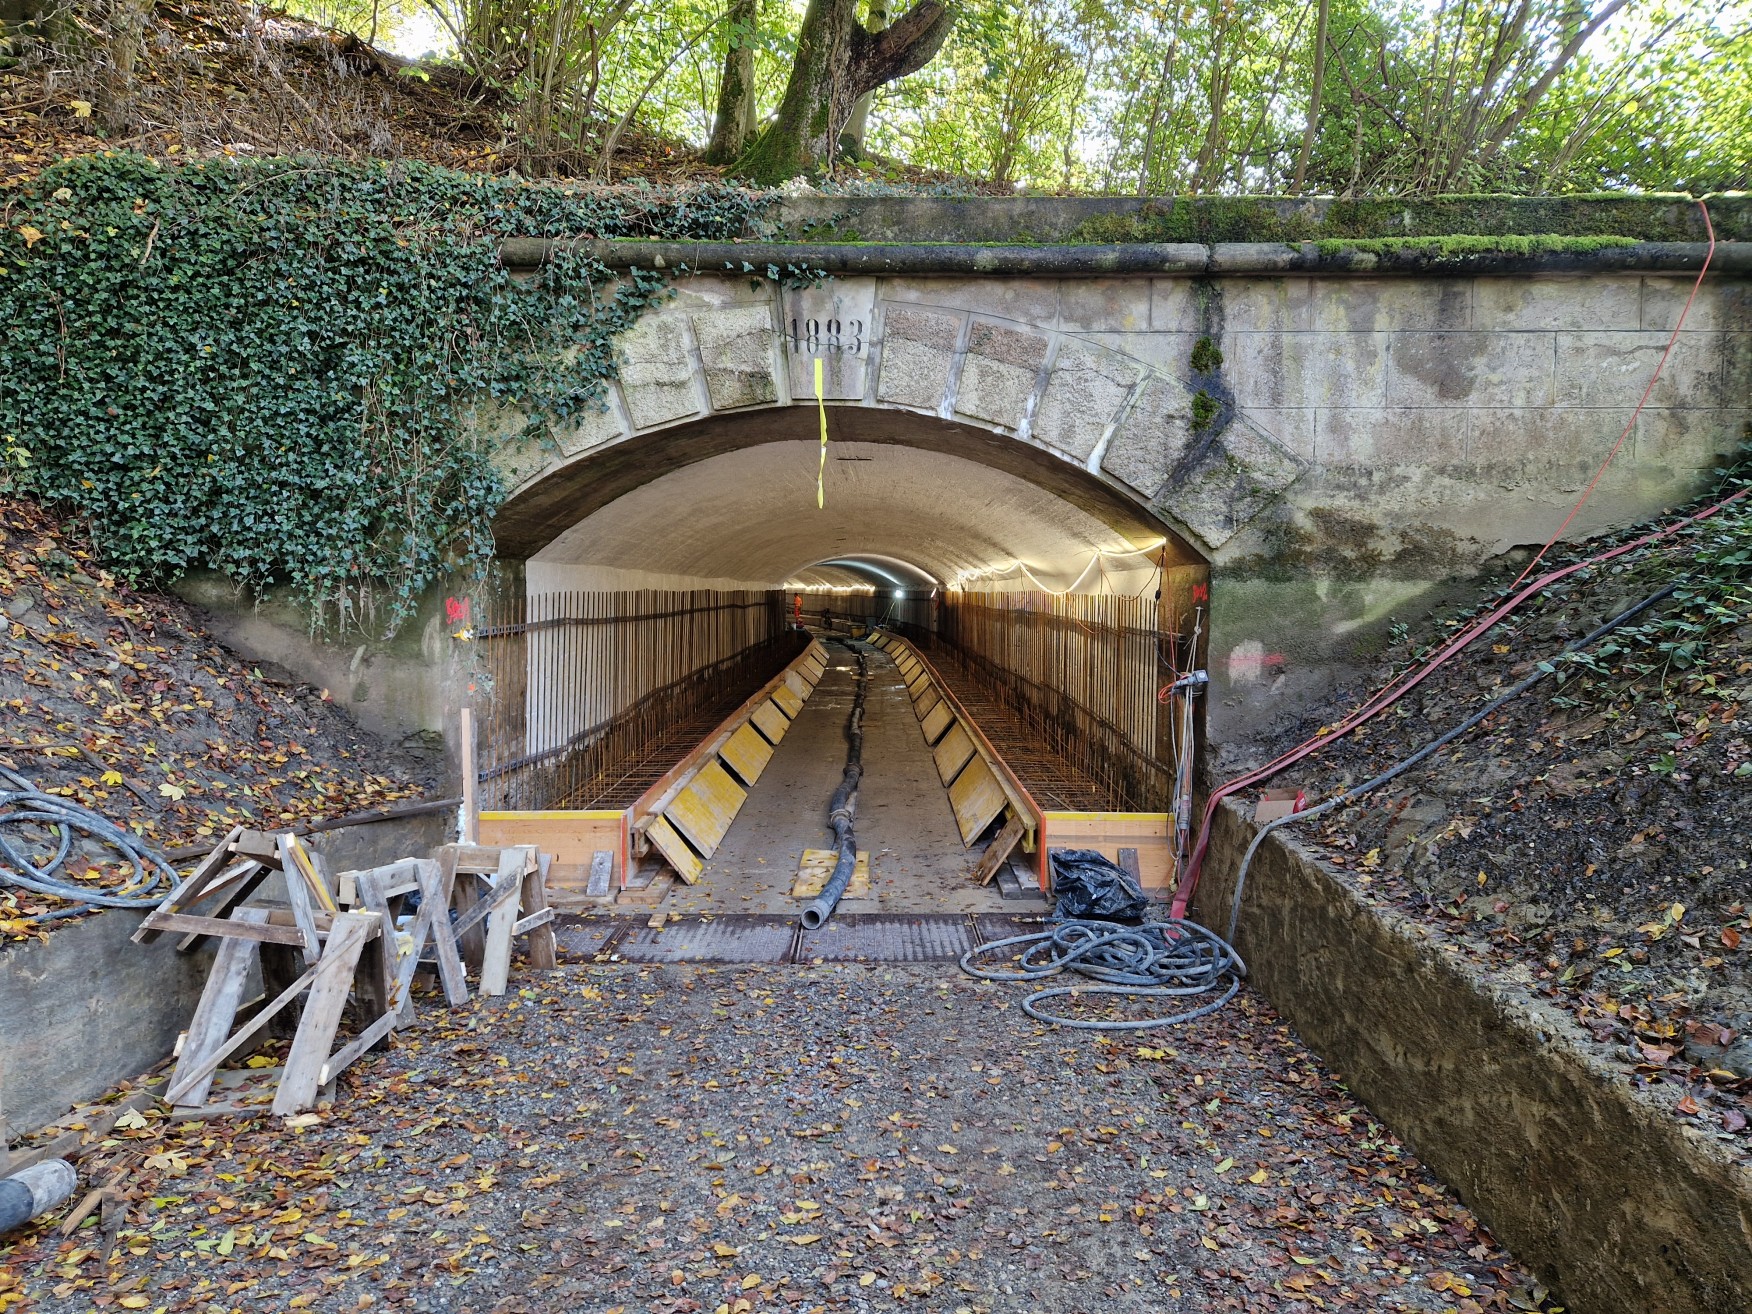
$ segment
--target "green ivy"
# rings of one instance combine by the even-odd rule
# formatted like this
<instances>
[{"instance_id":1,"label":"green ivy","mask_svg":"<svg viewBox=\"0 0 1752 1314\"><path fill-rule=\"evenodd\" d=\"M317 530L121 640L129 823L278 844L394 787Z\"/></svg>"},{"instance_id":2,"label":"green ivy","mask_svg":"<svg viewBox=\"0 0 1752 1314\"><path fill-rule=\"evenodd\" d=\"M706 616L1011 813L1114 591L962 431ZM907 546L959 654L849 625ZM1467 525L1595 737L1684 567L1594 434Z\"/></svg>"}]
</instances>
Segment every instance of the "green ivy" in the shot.
<instances>
[{"instance_id":1,"label":"green ivy","mask_svg":"<svg viewBox=\"0 0 1752 1314\"><path fill-rule=\"evenodd\" d=\"M670 291L664 273L616 272L564 249L532 276L516 277L498 261L502 237L734 238L755 228L768 198L736 188L566 190L412 164L344 163L315 159L217 160L172 167L131 153L69 159L0 199L0 326L8 346L0 379L0 452L35 495L86 516L108 561L133 580L167 581L194 567L215 568L252 587L289 586L307 601L315 625L390 630L410 614L421 592L450 572L479 572L492 556L491 522L506 492L492 457L512 416L513 438L528 441L596 406L615 371L613 338Z\"/></svg>"}]
</instances>

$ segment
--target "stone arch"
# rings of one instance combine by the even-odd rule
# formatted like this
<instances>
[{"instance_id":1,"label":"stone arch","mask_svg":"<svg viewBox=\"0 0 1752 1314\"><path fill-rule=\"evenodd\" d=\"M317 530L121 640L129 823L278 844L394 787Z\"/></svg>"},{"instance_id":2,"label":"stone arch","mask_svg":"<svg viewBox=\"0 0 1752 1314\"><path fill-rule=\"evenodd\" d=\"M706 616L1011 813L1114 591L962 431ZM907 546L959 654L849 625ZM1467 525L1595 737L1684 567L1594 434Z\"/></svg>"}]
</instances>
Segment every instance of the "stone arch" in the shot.
<instances>
[{"instance_id":1,"label":"stone arch","mask_svg":"<svg viewBox=\"0 0 1752 1314\"><path fill-rule=\"evenodd\" d=\"M798 289L727 275L698 275L679 282L674 299L647 314L621 340L622 369L599 410L550 429L545 438L506 445L500 461L512 490L497 524L502 554L528 558L581 518L667 472L757 443L814 439L817 359L833 438L958 453L1063 496L1126 535L1167 535L1189 560L1207 557L1287 490L1303 472L1304 461L1240 414L1203 432L1193 422L1192 393L1183 378L1068 327L1056 308L1044 309L1038 283L946 279L905 282L853 276Z\"/></svg>"}]
</instances>

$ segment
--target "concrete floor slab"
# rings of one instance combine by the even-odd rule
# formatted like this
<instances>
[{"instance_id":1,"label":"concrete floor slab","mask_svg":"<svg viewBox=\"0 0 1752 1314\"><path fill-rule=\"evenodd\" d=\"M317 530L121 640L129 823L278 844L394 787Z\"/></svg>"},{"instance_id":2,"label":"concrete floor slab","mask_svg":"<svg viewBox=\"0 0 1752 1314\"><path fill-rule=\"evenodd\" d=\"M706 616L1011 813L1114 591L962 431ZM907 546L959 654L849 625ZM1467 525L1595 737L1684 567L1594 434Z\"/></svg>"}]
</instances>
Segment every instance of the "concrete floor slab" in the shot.
<instances>
[{"instance_id":1,"label":"concrete floor slab","mask_svg":"<svg viewBox=\"0 0 1752 1314\"><path fill-rule=\"evenodd\" d=\"M863 762L856 823L857 844L871 856L871 899L841 901L845 913L958 913L996 911L1002 906L996 886L976 887L969 878L979 852L966 850L900 673L888 656L870 647L871 684L866 697ZM853 696L855 661L845 648L832 643L825 675L776 750L695 886L677 886L660 907L682 913L795 913L804 905L790 894L803 850L823 847L832 839L825 814L845 761L845 727Z\"/></svg>"}]
</instances>

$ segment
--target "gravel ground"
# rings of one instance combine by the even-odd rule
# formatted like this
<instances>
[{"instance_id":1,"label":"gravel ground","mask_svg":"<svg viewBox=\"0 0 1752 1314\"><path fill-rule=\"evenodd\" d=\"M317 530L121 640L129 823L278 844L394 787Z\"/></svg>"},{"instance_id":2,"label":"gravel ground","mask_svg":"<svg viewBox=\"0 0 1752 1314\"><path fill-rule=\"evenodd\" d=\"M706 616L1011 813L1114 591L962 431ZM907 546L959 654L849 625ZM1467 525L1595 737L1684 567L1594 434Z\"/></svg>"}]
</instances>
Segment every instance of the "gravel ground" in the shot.
<instances>
[{"instance_id":1,"label":"gravel ground","mask_svg":"<svg viewBox=\"0 0 1752 1314\"><path fill-rule=\"evenodd\" d=\"M273 1310L602 1311L747 1313L760 1310L1101 1311L1328 1309L1446 1311L1541 1309L1527 1275L1250 991L1194 1028L1110 1037L1043 1027L1021 1013L1018 988L970 981L952 966L715 968L568 965L549 975L518 974L511 995L448 1012L429 1001L394 1050L349 1072L336 1104L294 1121L166 1124L153 1116L85 1165L90 1181L122 1167L131 1200L109 1263L97 1221L64 1240L50 1219L0 1252L0 1310Z\"/></svg>"}]
</instances>

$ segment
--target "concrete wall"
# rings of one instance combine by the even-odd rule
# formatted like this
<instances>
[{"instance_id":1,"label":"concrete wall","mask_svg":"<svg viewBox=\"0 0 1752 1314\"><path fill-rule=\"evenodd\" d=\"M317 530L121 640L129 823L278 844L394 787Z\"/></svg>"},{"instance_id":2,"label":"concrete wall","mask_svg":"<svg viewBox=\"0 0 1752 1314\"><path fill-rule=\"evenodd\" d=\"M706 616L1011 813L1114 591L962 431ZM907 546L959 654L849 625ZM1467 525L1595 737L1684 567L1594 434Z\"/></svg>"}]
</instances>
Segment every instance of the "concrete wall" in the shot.
<instances>
[{"instance_id":1,"label":"concrete wall","mask_svg":"<svg viewBox=\"0 0 1752 1314\"><path fill-rule=\"evenodd\" d=\"M0 1110L8 1137L32 1131L121 1081L138 1075L170 1054L178 1034L188 1023L205 981L210 954L178 955L172 936L146 947L129 941L142 915L116 909L59 928L45 941L10 942L0 947Z\"/></svg>"},{"instance_id":2,"label":"concrete wall","mask_svg":"<svg viewBox=\"0 0 1752 1314\"><path fill-rule=\"evenodd\" d=\"M1542 542L1557 526L1630 417L1693 282L1689 276L1628 271L1544 276L1260 276L1068 278L846 277L801 290L714 276L694 277L623 340L624 369L604 412L502 456L515 491L502 519L507 550L529 555L560 530L565 501L543 490L586 485L598 462L614 464L620 480L655 479L672 467L675 437L751 411L813 407L812 358L826 358L828 400L890 417L888 441L904 443L906 414L959 424L1084 471L1208 555L1214 564L1214 659L1220 717L1239 730L1317 690L1348 657L1358 637L1424 610L1448 584L1513 545ZM1698 298L1661 381L1574 533L1630 523L1695 495L1752 421L1752 282L1712 278ZM1222 352L1220 366L1194 369L1194 347L1205 337ZM1213 424L1195 426L1192 399L1202 390L1218 407ZM731 548L701 573L738 575Z\"/></svg>"}]
</instances>

